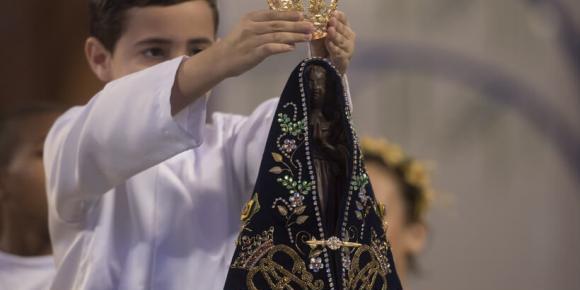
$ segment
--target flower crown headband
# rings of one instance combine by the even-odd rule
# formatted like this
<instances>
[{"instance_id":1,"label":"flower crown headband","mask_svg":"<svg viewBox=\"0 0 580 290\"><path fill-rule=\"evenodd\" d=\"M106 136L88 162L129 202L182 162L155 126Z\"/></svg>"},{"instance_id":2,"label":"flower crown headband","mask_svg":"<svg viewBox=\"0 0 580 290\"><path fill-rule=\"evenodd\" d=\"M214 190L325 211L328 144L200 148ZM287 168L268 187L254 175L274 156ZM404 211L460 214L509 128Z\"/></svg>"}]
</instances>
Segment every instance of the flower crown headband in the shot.
<instances>
[{"instance_id":1,"label":"flower crown headband","mask_svg":"<svg viewBox=\"0 0 580 290\"><path fill-rule=\"evenodd\" d=\"M366 137L361 140L361 149L364 155L377 157L390 168L397 170L403 173L403 182L411 186L416 189L419 195L418 203L414 213L421 221L423 221L435 195L435 191L432 187L430 173L427 167L422 163L406 155L400 146L389 142L384 139L375 139Z\"/></svg>"}]
</instances>

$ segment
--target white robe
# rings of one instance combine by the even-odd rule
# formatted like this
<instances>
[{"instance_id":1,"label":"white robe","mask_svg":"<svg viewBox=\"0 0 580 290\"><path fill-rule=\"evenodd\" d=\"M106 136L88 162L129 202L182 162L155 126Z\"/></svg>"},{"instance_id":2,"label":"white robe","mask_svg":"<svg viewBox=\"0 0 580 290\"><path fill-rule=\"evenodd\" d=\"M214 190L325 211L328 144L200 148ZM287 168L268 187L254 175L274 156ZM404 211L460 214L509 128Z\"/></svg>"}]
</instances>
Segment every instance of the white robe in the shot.
<instances>
[{"instance_id":1,"label":"white robe","mask_svg":"<svg viewBox=\"0 0 580 290\"><path fill-rule=\"evenodd\" d=\"M44 290L49 289L50 284L54 275L54 262L52 256L28 257L22 257L0 252L0 290Z\"/></svg>"},{"instance_id":2,"label":"white robe","mask_svg":"<svg viewBox=\"0 0 580 290\"><path fill-rule=\"evenodd\" d=\"M248 117L216 113L211 124L206 124L206 98L201 98L175 116L171 117L170 96L179 64L183 59L179 58L111 82L85 106L71 109L54 123L45 143L45 165L50 216L50 230L58 272L52 286L53 290L73 290L140 289L174 290L196 289L203 290L222 289L224 284L240 225L240 212L243 204L250 196L258 171L267 136L278 100L270 100L260 106Z\"/></svg>"}]
</instances>

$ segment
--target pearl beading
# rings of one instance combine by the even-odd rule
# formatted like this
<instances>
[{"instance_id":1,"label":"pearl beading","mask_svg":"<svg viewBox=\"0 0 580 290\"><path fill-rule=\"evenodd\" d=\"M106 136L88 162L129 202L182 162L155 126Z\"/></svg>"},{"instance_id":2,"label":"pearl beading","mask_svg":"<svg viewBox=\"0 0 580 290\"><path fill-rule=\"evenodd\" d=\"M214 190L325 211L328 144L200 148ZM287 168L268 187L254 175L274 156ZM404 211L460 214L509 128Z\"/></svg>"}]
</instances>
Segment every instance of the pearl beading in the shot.
<instances>
[{"instance_id":1,"label":"pearl beading","mask_svg":"<svg viewBox=\"0 0 580 290\"><path fill-rule=\"evenodd\" d=\"M299 76L299 84L303 111L305 116L304 120L307 127L304 140L308 171L313 184L312 195L315 211L316 219L321 240L325 239L324 230L320 214L320 209L318 205L318 195L311 157L310 148L308 124L308 115L305 113L308 111L305 88L304 72L306 65L314 61L323 61L333 69L341 78L341 84L344 88L344 80L334 65L327 59L316 57L312 57L303 61L300 67ZM352 115L348 93L344 91L343 97L346 105L345 116L349 126L350 132L353 138L353 144L355 149L353 153L353 169L350 183L351 185L356 175L361 173L361 163L358 147L359 143L352 124ZM343 214L344 218L341 229L341 236L345 241L348 221L348 213L352 199L353 191L354 186L350 185L348 193L346 206ZM329 254L326 247L322 249L324 260L324 267L326 271L330 289L333 290L335 289L329 261ZM346 269L343 263L342 276L343 284L346 285ZM341 253L341 260L350 260L350 256L345 256L344 250Z\"/></svg>"}]
</instances>

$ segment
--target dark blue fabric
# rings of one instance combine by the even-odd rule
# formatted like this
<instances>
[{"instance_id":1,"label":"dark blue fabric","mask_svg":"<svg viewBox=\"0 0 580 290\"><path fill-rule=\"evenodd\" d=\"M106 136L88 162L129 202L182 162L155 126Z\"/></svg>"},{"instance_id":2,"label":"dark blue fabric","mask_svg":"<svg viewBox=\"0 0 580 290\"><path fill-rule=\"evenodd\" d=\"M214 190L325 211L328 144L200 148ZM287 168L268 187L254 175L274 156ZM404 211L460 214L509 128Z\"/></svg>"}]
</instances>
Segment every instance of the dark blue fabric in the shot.
<instances>
[{"instance_id":1,"label":"dark blue fabric","mask_svg":"<svg viewBox=\"0 0 580 290\"><path fill-rule=\"evenodd\" d=\"M244 210L242 219L243 225L224 289L230 290L303 289L402 289L395 269L392 255L382 225L380 211L364 168L356 134L352 128L351 114L342 80L335 68L325 59L309 59L302 62L292 73L282 94L269 134L252 198ZM308 119L309 105L308 100L312 93L309 83L308 69L310 65L322 66L335 86L340 110L342 128L346 133L349 153L347 191L339 193L343 196L336 230L332 233L324 232L320 209L320 201L316 189L316 173L310 158L312 129ZM310 240L326 240L335 235L341 240L360 244L364 247L332 250L327 247L311 248L306 242ZM373 277L377 282L362 285Z\"/></svg>"}]
</instances>

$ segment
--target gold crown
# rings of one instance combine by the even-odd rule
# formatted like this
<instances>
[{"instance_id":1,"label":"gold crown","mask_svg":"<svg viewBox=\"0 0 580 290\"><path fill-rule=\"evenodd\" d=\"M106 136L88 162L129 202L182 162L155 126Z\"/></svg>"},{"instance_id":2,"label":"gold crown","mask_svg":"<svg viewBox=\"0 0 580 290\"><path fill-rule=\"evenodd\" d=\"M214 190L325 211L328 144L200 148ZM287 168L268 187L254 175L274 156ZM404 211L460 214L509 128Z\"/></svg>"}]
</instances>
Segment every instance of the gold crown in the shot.
<instances>
[{"instance_id":1,"label":"gold crown","mask_svg":"<svg viewBox=\"0 0 580 290\"><path fill-rule=\"evenodd\" d=\"M326 30L328 22L337 8L338 0L267 0L268 3L271 9L277 11L293 11L302 12L307 20L313 23L316 29L313 35L313 39L317 39L324 38L327 34ZM307 2L308 9L305 8Z\"/></svg>"}]
</instances>

